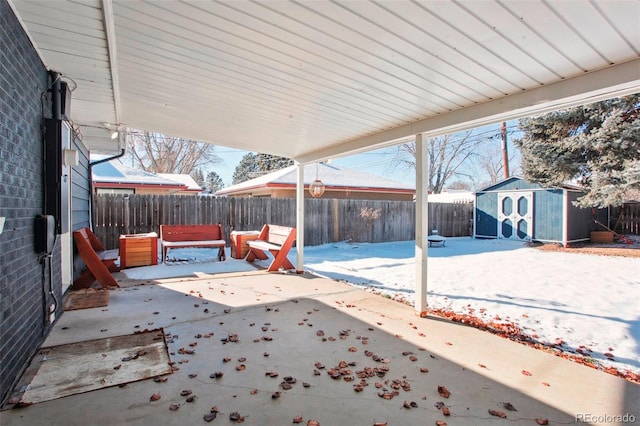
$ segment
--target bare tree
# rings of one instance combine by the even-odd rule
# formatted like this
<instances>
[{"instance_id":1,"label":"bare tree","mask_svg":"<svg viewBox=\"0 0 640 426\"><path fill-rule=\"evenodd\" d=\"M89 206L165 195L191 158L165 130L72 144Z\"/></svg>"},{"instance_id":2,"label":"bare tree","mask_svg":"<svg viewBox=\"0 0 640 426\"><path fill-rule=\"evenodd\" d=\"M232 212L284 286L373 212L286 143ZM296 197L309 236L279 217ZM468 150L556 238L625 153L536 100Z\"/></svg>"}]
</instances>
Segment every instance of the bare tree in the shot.
<instances>
[{"instance_id":1,"label":"bare tree","mask_svg":"<svg viewBox=\"0 0 640 426\"><path fill-rule=\"evenodd\" d=\"M469 159L476 154L476 150L481 140L473 136L473 131L461 133L432 138L429 139L427 144L428 156L428 191L432 193L440 193L453 178L465 177L470 178L471 176L463 172L461 168L463 164L468 163ZM416 146L415 142L400 144L394 162L401 166L415 169L416 165Z\"/></svg>"},{"instance_id":2,"label":"bare tree","mask_svg":"<svg viewBox=\"0 0 640 426\"><path fill-rule=\"evenodd\" d=\"M158 133L143 131L133 131L130 135L130 148L128 153L133 163L143 170L155 173L165 173L190 174L200 167L216 164L222 161L215 153L215 146L207 143L194 141L187 138L171 137Z\"/></svg>"}]
</instances>

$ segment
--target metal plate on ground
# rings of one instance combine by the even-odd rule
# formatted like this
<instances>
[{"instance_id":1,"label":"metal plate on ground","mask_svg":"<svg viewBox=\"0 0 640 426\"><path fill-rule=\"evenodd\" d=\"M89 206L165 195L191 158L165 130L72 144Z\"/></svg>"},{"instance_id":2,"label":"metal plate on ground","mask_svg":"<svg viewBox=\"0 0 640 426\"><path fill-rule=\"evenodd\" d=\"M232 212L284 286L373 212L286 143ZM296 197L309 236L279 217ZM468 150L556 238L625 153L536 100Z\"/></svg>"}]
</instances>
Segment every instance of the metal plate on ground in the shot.
<instances>
[{"instance_id":1,"label":"metal plate on ground","mask_svg":"<svg viewBox=\"0 0 640 426\"><path fill-rule=\"evenodd\" d=\"M37 403L104 388L137 381L171 373L172 371L163 329L157 329L152 331L43 348L37 353L23 378L29 381L18 388L22 393L20 400L22 404Z\"/></svg>"},{"instance_id":2,"label":"metal plate on ground","mask_svg":"<svg viewBox=\"0 0 640 426\"><path fill-rule=\"evenodd\" d=\"M102 289L81 289L83 290L72 291L68 292L65 298L63 306L64 311L102 307L108 306L109 302L109 291Z\"/></svg>"}]
</instances>

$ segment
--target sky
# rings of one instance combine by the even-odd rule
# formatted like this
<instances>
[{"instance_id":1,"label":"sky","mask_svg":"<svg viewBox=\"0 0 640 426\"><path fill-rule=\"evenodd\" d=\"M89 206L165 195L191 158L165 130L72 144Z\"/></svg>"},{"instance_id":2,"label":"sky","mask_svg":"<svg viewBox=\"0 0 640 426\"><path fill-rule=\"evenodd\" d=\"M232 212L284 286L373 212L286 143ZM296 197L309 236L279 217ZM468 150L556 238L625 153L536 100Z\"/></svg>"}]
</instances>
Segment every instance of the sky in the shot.
<instances>
[{"instance_id":1,"label":"sky","mask_svg":"<svg viewBox=\"0 0 640 426\"><path fill-rule=\"evenodd\" d=\"M340 158L331 161L331 163L339 166L356 169L372 174L382 176L403 183L415 185L415 174L413 170L409 170L398 167L393 168L392 161L396 154L396 147L382 149ZM226 147L216 146L216 154L223 160L222 163L215 165L214 169L222 179L226 186L230 186L235 168L247 152Z\"/></svg>"},{"instance_id":2,"label":"sky","mask_svg":"<svg viewBox=\"0 0 640 426\"><path fill-rule=\"evenodd\" d=\"M397 155L397 146L385 148L349 156L332 159L331 163L343 167L355 169L380 176L406 184L415 185L415 173L413 169L408 169L401 166L394 166L393 160ZM223 160L213 168L223 180L225 186L230 186L235 168L247 151L239 150L222 146L216 146L216 154ZM500 124L496 124L473 130L479 134L499 134ZM512 142L514 136L510 135L508 149L510 153L515 152L515 147ZM500 148L500 139L494 139L488 142ZM513 121L506 124L511 129L515 129L517 122ZM482 174L482 172L473 170L473 174Z\"/></svg>"},{"instance_id":3,"label":"sky","mask_svg":"<svg viewBox=\"0 0 640 426\"><path fill-rule=\"evenodd\" d=\"M459 314L471 315L487 323L514 324L523 334L546 344L555 344L566 353L571 353L623 371L628 370L640 375L640 320L636 303L629 302L640 300L640 262L634 258L543 251L519 241L457 237L447 239L444 246L428 248L428 270L427 301L430 309L442 309ZM382 243L334 243L304 248L304 270L323 276L347 282L366 291L375 292L405 303L413 304L415 291L415 241ZM216 262L217 249L176 249L169 252L170 261L165 264L126 269L122 271L130 279L153 279L214 273L256 270L248 262L228 256L226 261ZM625 248L640 249L640 237L633 236L635 244ZM293 251L287 256L295 264L297 254ZM264 267L269 266L269 260L257 262Z\"/></svg>"}]
</instances>

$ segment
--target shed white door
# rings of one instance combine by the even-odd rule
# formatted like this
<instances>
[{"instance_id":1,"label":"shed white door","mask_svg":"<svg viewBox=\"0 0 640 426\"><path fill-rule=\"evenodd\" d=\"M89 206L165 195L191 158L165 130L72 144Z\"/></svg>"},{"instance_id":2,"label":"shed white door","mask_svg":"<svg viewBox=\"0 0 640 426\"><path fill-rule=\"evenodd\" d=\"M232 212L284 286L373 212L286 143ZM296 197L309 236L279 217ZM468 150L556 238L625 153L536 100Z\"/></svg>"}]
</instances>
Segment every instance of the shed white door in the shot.
<instances>
[{"instance_id":1,"label":"shed white door","mask_svg":"<svg viewBox=\"0 0 640 426\"><path fill-rule=\"evenodd\" d=\"M522 192L512 193L498 193L498 238L521 240L531 241L533 226L533 192Z\"/></svg>"}]
</instances>

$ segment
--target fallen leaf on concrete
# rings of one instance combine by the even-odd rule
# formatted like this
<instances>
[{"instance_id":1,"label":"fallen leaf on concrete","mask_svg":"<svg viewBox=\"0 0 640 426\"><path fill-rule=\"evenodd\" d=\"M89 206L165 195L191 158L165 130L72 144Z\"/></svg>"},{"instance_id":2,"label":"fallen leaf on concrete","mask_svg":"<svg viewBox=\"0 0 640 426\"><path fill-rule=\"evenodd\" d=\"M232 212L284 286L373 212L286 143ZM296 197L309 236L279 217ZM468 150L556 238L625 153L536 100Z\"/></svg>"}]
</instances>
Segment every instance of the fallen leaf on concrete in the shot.
<instances>
[{"instance_id":1,"label":"fallen leaf on concrete","mask_svg":"<svg viewBox=\"0 0 640 426\"><path fill-rule=\"evenodd\" d=\"M320 426L320 424L318 421L314 420L310 420L312 419L308 420L307 425L308 426Z\"/></svg>"},{"instance_id":2,"label":"fallen leaf on concrete","mask_svg":"<svg viewBox=\"0 0 640 426\"><path fill-rule=\"evenodd\" d=\"M293 422L294 424L298 424L303 422L303 417L300 415L298 415L293 418Z\"/></svg>"},{"instance_id":3,"label":"fallen leaf on concrete","mask_svg":"<svg viewBox=\"0 0 640 426\"><path fill-rule=\"evenodd\" d=\"M208 413L203 416L204 421L209 422L213 421L217 416L217 412L210 412L212 413Z\"/></svg>"},{"instance_id":4,"label":"fallen leaf on concrete","mask_svg":"<svg viewBox=\"0 0 640 426\"><path fill-rule=\"evenodd\" d=\"M505 413L502 411L493 409L489 409L488 411L491 415L502 418L506 418L507 417Z\"/></svg>"},{"instance_id":5,"label":"fallen leaf on concrete","mask_svg":"<svg viewBox=\"0 0 640 426\"><path fill-rule=\"evenodd\" d=\"M161 395L159 393L155 393L151 395L150 400L151 401L156 401L160 399L161 399Z\"/></svg>"},{"instance_id":6,"label":"fallen leaf on concrete","mask_svg":"<svg viewBox=\"0 0 640 426\"><path fill-rule=\"evenodd\" d=\"M175 411L179 409L180 408L180 404L171 404L169 408L171 411Z\"/></svg>"},{"instance_id":7,"label":"fallen leaf on concrete","mask_svg":"<svg viewBox=\"0 0 640 426\"><path fill-rule=\"evenodd\" d=\"M532 373L526 370L522 370L521 373L522 374L526 376L532 376Z\"/></svg>"},{"instance_id":8,"label":"fallen leaf on concrete","mask_svg":"<svg viewBox=\"0 0 640 426\"><path fill-rule=\"evenodd\" d=\"M444 421L438 420L437 419L435 423L436 425L437 426L447 426L447 423Z\"/></svg>"},{"instance_id":9,"label":"fallen leaf on concrete","mask_svg":"<svg viewBox=\"0 0 640 426\"><path fill-rule=\"evenodd\" d=\"M229 419L232 421L239 423L243 423L245 419L244 416L240 415L240 413L236 412L232 412L231 414L230 412Z\"/></svg>"},{"instance_id":10,"label":"fallen leaf on concrete","mask_svg":"<svg viewBox=\"0 0 640 426\"><path fill-rule=\"evenodd\" d=\"M504 408L510 411L518 411L511 403L507 402L503 402L502 404Z\"/></svg>"},{"instance_id":11,"label":"fallen leaf on concrete","mask_svg":"<svg viewBox=\"0 0 640 426\"><path fill-rule=\"evenodd\" d=\"M445 386L441 385L440 384L437 388L437 390L440 396L444 398L449 398L450 394L450 392Z\"/></svg>"},{"instance_id":12,"label":"fallen leaf on concrete","mask_svg":"<svg viewBox=\"0 0 640 426\"><path fill-rule=\"evenodd\" d=\"M549 423L548 419L538 418L535 419L535 420L538 425L543 425L541 426L548 425Z\"/></svg>"}]
</instances>

